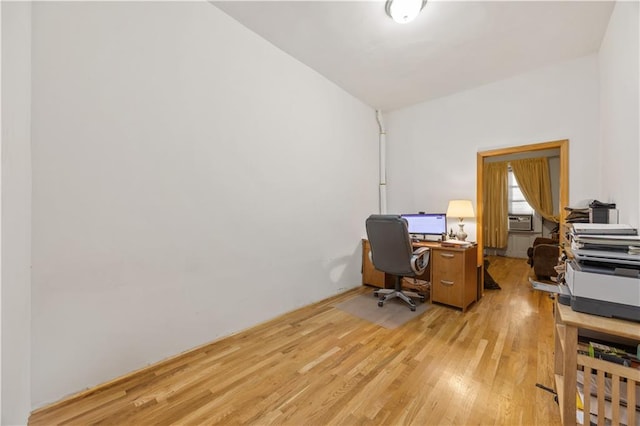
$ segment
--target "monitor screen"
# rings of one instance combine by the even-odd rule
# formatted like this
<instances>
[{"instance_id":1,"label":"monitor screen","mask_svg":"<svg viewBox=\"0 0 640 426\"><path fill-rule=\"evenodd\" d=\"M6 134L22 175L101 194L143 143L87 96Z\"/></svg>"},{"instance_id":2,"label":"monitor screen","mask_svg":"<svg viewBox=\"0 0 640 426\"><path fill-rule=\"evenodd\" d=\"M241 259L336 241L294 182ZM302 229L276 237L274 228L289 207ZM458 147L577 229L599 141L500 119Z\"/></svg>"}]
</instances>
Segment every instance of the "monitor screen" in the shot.
<instances>
[{"instance_id":1,"label":"monitor screen","mask_svg":"<svg viewBox=\"0 0 640 426\"><path fill-rule=\"evenodd\" d=\"M439 235L446 233L447 228L446 217L446 213L427 213L425 214L402 214L401 216L408 221L408 230L410 234Z\"/></svg>"}]
</instances>

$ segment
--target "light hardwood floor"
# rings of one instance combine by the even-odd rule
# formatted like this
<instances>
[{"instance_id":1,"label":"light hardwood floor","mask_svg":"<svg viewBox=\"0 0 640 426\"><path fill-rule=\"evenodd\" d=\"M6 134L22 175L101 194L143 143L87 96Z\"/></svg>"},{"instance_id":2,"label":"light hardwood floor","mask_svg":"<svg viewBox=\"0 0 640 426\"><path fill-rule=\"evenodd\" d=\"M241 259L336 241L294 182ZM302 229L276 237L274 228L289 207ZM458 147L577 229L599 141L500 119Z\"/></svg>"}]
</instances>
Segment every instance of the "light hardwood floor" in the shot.
<instances>
[{"instance_id":1,"label":"light hardwood floor","mask_svg":"<svg viewBox=\"0 0 640 426\"><path fill-rule=\"evenodd\" d=\"M559 410L551 394L535 386L537 382L552 388L553 366L553 302L547 295L530 289L527 279L530 269L524 260L490 257L489 271L501 286L502 290L485 290L484 297L463 314L460 310L433 304L422 315L394 330L389 330L352 316L332 306L359 292L372 293L372 288L362 287L296 311L145 370L124 380L114 380L110 385L83 392L75 397L36 411L31 416L29 425L83 424L154 425L250 424L335 425L555 425L560 423Z\"/></svg>"}]
</instances>

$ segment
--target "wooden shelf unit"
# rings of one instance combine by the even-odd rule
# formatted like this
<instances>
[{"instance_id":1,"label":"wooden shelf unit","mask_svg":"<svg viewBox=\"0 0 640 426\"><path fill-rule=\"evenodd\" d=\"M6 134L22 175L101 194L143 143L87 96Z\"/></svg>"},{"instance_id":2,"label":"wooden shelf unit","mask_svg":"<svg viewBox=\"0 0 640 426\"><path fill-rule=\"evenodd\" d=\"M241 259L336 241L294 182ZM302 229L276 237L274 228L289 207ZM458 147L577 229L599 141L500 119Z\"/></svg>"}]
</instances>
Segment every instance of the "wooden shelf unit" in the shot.
<instances>
[{"instance_id":1,"label":"wooden shelf unit","mask_svg":"<svg viewBox=\"0 0 640 426\"><path fill-rule=\"evenodd\" d=\"M600 414L604 411L606 406L610 404L610 419L613 425L620 424L625 412L627 418L626 423L635 426L639 420L637 410L628 410L625 406L634 407L640 403L636 398L636 392L629 392L626 400L621 396L620 383L626 383L626 389L636 389L640 381L640 370L583 355L578 353L578 330L587 330L625 339L640 343L640 324L633 322L597 316L573 311L569 306L555 303L555 381L561 417L563 425L578 425L576 413L577 408L576 399L578 370L585 372L591 370L591 374L584 373L584 389L591 389L591 398L584 398L584 422L589 425L589 415L595 398L595 406ZM605 380L611 380L612 390L609 396L605 391ZM605 424L605 416L599 415L597 421L598 425ZM591 381L595 374L595 382Z\"/></svg>"}]
</instances>

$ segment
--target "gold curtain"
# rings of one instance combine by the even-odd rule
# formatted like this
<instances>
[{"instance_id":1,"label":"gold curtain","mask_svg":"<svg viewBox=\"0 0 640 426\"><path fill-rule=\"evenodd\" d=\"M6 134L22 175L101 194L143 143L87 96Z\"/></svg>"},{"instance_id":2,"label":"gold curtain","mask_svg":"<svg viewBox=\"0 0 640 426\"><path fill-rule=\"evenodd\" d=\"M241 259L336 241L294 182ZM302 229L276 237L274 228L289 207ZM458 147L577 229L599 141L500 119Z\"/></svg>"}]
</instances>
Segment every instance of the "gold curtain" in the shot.
<instances>
[{"instance_id":1,"label":"gold curtain","mask_svg":"<svg viewBox=\"0 0 640 426\"><path fill-rule=\"evenodd\" d=\"M508 238L508 162L495 162L493 163L485 163L484 168L484 201L483 199L484 228L483 237L485 246L495 248L503 248L507 246Z\"/></svg>"},{"instance_id":2,"label":"gold curtain","mask_svg":"<svg viewBox=\"0 0 640 426\"><path fill-rule=\"evenodd\" d=\"M522 192L526 200L534 210L547 220L557 223L559 222L559 215L554 215L548 161L546 157L517 160L510 161L511 168Z\"/></svg>"}]
</instances>

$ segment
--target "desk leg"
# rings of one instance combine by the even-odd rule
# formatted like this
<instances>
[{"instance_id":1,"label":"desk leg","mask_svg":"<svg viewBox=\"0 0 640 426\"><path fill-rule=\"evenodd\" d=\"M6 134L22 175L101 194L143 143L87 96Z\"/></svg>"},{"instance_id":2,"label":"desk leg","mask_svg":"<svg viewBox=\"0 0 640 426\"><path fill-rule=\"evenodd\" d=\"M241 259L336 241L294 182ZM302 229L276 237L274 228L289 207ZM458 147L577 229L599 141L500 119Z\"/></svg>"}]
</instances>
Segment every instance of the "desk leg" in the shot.
<instances>
[{"instance_id":1,"label":"desk leg","mask_svg":"<svg viewBox=\"0 0 640 426\"><path fill-rule=\"evenodd\" d=\"M478 301L483 297L484 287L484 266L482 265L478 265L477 268L477 292L476 301Z\"/></svg>"},{"instance_id":2,"label":"desk leg","mask_svg":"<svg viewBox=\"0 0 640 426\"><path fill-rule=\"evenodd\" d=\"M564 376L562 401L559 401L564 408L564 412L563 425L576 425L576 400L577 360L577 342L578 338L577 327L569 325L565 325L565 332L564 360L563 373Z\"/></svg>"}]
</instances>

